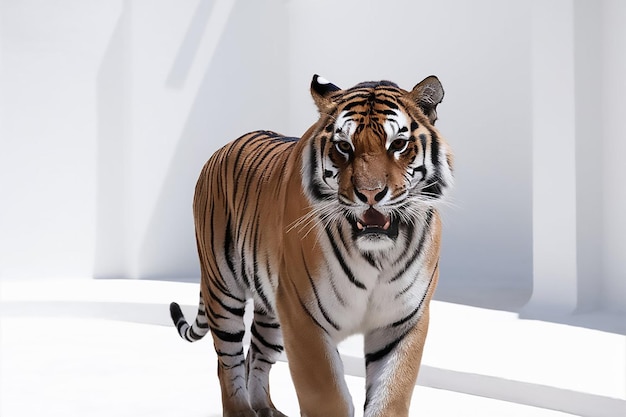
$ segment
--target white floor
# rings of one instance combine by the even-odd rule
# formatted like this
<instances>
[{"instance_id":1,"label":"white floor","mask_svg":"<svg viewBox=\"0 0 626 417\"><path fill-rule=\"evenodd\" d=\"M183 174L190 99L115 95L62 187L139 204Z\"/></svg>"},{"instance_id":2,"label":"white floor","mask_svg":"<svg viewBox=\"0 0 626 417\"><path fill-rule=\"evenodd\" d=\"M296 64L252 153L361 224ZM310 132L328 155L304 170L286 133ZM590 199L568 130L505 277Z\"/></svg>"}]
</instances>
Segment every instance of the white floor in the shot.
<instances>
[{"instance_id":1,"label":"white floor","mask_svg":"<svg viewBox=\"0 0 626 417\"><path fill-rule=\"evenodd\" d=\"M209 338L194 344L183 342L169 323L167 306L172 299L186 305L185 311L193 316L198 289L196 284L139 281L48 280L23 282L0 282L0 417L34 416L220 416L221 409L213 349ZM626 413L626 335L538 321L518 319L515 314L434 301L430 332L419 382L413 398L411 416L551 417L577 415L623 417ZM354 337L340 348L346 359L347 379L359 416L364 397L359 340ZM286 363L278 363L273 370L271 384L275 404L290 417L300 415Z\"/></svg>"}]
</instances>

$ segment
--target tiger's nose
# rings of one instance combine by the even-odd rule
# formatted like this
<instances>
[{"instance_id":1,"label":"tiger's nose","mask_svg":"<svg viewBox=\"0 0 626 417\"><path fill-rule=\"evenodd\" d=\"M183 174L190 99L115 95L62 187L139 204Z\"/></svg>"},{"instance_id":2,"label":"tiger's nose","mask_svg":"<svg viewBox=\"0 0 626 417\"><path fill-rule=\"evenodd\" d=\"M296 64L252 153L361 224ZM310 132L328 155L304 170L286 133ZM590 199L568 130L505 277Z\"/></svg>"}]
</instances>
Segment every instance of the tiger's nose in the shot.
<instances>
[{"instance_id":1,"label":"tiger's nose","mask_svg":"<svg viewBox=\"0 0 626 417\"><path fill-rule=\"evenodd\" d=\"M355 188L354 190L356 195L361 201L370 205L371 206L382 200L388 191L388 187L386 186L381 190L380 188L370 189L364 189L366 188L359 189Z\"/></svg>"}]
</instances>

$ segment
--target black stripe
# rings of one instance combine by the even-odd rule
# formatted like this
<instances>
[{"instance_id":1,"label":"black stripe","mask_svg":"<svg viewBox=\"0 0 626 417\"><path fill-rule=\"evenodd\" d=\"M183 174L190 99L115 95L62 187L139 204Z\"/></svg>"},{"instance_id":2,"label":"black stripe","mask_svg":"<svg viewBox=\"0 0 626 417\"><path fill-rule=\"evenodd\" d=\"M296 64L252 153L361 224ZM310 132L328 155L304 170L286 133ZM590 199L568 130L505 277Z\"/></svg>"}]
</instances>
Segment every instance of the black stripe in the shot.
<instances>
[{"instance_id":1,"label":"black stripe","mask_svg":"<svg viewBox=\"0 0 626 417\"><path fill-rule=\"evenodd\" d=\"M436 168L439 164L439 140L435 132L431 130L431 161L432 163Z\"/></svg>"},{"instance_id":2,"label":"black stripe","mask_svg":"<svg viewBox=\"0 0 626 417\"><path fill-rule=\"evenodd\" d=\"M211 328L211 332L212 332L214 336L225 342L234 343L240 343L243 339L245 333L244 331L233 333L222 331L216 328Z\"/></svg>"},{"instance_id":3,"label":"black stripe","mask_svg":"<svg viewBox=\"0 0 626 417\"><path fill-rule=\"evenodd\" d=\"M379 269L380 269L380 267L376 260L374 258L372 254L368 252L364 253L362 255L367 262L373 267Z\"/></svg>"},{"instance_id":4,"label":"black stripe","mask_svg":"<svg viewBox=\"0 0 626 417\"><path fill-rule=\"evenodd\" d=\"M251 351L254 353L259 355L263 353L261 351L259 348L254 342L255 341L251 340L250 343L249 351Z\"/></svg>"},{"instance_id":5,"label":"black stripe","mask_svg":"<svg viewBox=\"0 0 626 417\"><path fill-rule=\"evenodd\" d=\"M256 344L251 341L250 346L248 357L250 360L250 362L260 362L271 365L275 364L275 361L267 359ZM269 372L264 370L257 366L253 368L254 369L264 372Z\"/></svg>"},{"instance_id":6,"label":"black stripe","mask_svg":"<svg viewBox=\"0 0 626 417\"><path fill-rule=\"evenodd\" d=\"M280 328L280 324L276 322L266 323L268 322L255 321L254 323L259 326L262 327L267 328L278 329Z\"/></svg>"},{"instance_id":7,"label":"black stripe","mask_svg":"<svg viewBox=\"0 0 626 417\"><path fill-rule=\"evenodd\" d=\"M273 172L281 172L281 181L285 179L286 168L288 161L288 155L286 151L283 155L283 158L276 158L272 161L273 167ZM274 199L279 199L281 187L273 187ZM278 169L277 162L279 162L282 161L282 165ZM289 151L292 151L294 147L290 147Z\"/></svg>"},{"instance_id":8,"label":"black stripe","mask_svg":"<svg viewBox=\"0 0 626 417\"><path fill-rule=\"evenodd\" d=\"M188 326L188 323L183 318L176 323L176 327L180 335L183 327Z\"/></svg>"},{"instance_id":9,"label":"black stripe","mask_svg":"<svg viewBox=\"0 0 626 417\"><path fill-rule=\"evenodd\" d=\"M251 282L248 276L247 269L247 258L244 252L240 258L240 274L245 284L246 288L251 289ZM250 225L248 224L242 233L241 226L237 232L241 239L243 239L242 246L245 251L246 243L246 238Z\"/></svg>"},{"instance_id":10,"label":"black stripe","mask_svg":"<svg viewBox=\"0 0 626 417\"><path fill-rule=\"evenodd\" d=\"M208 277L208 278L211 285L212 285L217 289L225 296L231 299L241 303L243 303L247 300L239 298L233 295L227 287L225 287L223 283L215 279L211 276Z\"/></svg>"},{"instance_id":11,"label":"black stripe","mask_svg":"<svg viewBox=\"0 0 626 417\"><path fill-rule=\"evenodd\" d=\"M416 284L417 280L415 280L415 279L411 281L408 286L407 286L397 293L394 298L395 299L397 300L399 298L407 292Z\"/></svg>"},{"instance_id":12,"label":"black stripe","mask_svg":"<svg viewBox=\"0 0 626 417\"><path fill-rule=\"evenodd\" d=\"M370 96L370 92L367 90L350 89L352 90L348 90L341 100L337 103L340 105L359 99L366 99Z\"/></svg>"},{"instance_id":13,"label":"black stripe","mask_svg":"<svg viewBox=\"0 0 626 417\"><path fill-rule=\"evenodd\" d=\"M199 322L196 318L195 325L197 327L203 329L208 329L208 323L203 323Z\"/></svg>"},{"instance_id":14,"label":"black stripe","mask_svg":"<svg viewBox=\"0 0 626 417\"><path fill-rule=\"evenodd\" d=\"M209 252L212 259L217 259L215 240L214 226L215 216L212 214L216 211L214 200L206 196L204 203L204 211L201 215L204 222L201 228L201 236L197 236L202 243L198 242L198 246L200 255L201 256ZM206 266L210 270L208 275L212 276L217 281L218 278L222 278L218 270L214 270L213 266L210 262L205 264L203 261L205 268ZM207 212L209 213L210 221L208 222L210 242L206 242L205 235L207 224L206 225ZM210 190L207 190L208 193Z\"/></svg>"},{"instance_id":15,"label":"black stripe","mask_svg":"<svg viewBox=\"0 0 626 417\"><path fill-rule=\"evenodd\" d=\"M231 307L225 304L221 299L221 298L216 295L210 287L209 290L209 296L215 301L225 310L234 315L238 317L243 317L245 312L245 308L239 308Z\"/></svg>"},{"instance_id":16,"label":"black stripe","mask_svg":"<svg viewBox=\"0 0 626 417\"><path fill-rule=\"evenodd\" d=\"M327 322L336 330L340 330L340 327L331 319L323 305L319 297L319 295L313 279L307 266L305 261L303 260L306 273L315 297L317 302L318 308Z\"/></svg>"},{"instance_id":17,"label":"black stripe","mask_svg":"<svg viewBox=\"0 0 626 417\"><path fill-rule=\"evenodd\" d=\"M254 360L257 361L270 365L273 365L277 362L270 360L269 360L263 357L254 358L256 359ZM261 371L263 371L263 369L254 367L257 369Z\"/></svg>"},{"instance_id":18,"label":"black stripe","mask_svg":"<svg viewBox=\"0 0 626 417\"><path fill-rule=\"evenodd\" d=\"M343 228L338 228L337 231L342 244L344 248L348 248L349 246L350 239L344 233L343 234L344 230Z\"/></svg>"},{"instance_id":19,"label":"black stripe","mask_svg":"<svg viewBox=\"0 0 626 417\"><path fill-rule=\"evenodd\" d=\"M350 282L358 288L366 290L366 286L355 278L353 273L348 266L343 258L341 253L333 237L331 232L327 226L325 230L327 234L329 242L330 242L333 250L333 254L334 254L342 269L348 278Z\"/></svg>"},{"instance_id":20,"label":"black stripe","mask_svg":"<svg viewBox=\"0 0 626 417\"><path fill-rule=\"evenodd\" d=\"M245 365L245 359L242 360L232 365L227 365L222 362L220 362L220 365L225 369L229 370ZM233 381L239 377L241 376L236 376L238 377L233 378Z\"/></svg>"},{"instance_id":21,"label":"black stripe","mask_svg":"<svg viewBox=\"0 0 626 417\"><path fill-rule=\"evenodd\" d=\"M397 109L399 108L397 104L391 101L383 99L377 98L376 97L375 101L377 104L381 104L391 108L393 109Z\"/></svg>"},{"instance_id":22,"label":"black stripe","mask_svg":"<svg viewBox=\"0 0 626 417\"><path fill-rule=\"evenodd\" d=\"M311 141L310 145L310 166L308 190L313 195L314 199L321 200L326 200L332 197L332 193L328 194L322 193L323 182L319 178L317 174L318 164L318 158L315 147L314 141Z\"/></svg>"},{"instance_id":23,"label":"black stripe","mask_svg":"<svg viewBox=\"0 0 626 417\"><path fill-rule=\"evenodd\" d=\"M273 344L269 342L260 334L256 328L257 327L253 324L251 328L251 333L254 338L259 341L262 345L279 353L281 353L284 349L282 345Z\"/></svg>"},{"instance_id":24,"label":"black stripe","mask_svg":"<svg viewBox=\"0 0 626 417\"><path fill-rule=\"evenodd\" d=\"M259 274L258 261L258 242L259 238L258 233L258 229L259 219L257 214L255 221L256 226L255 230L253 246L253 276L256 293L261 299L265 307L268 312L273 312L273 309L263 289L261 281ZM260 200L260 197L257 201L257 205L255 210L258 214L258 204Z\"/></svg>"},{"instance_id":25,"label":"black stripe","mask_svg":"<svg viewBox=\"0 0 626 417\"><path fill-rule=\"evenodd\" d=\"M378 95L395 99L397 98L399 92L399 87L395 83L387 81L380 81L376 87L376 91Z\"/></svg>"},{"instance_id":26,"label":"black stripe","mask_svg":"<svg viewBox=\"0 0 626 417\"><path fill-rule=\"evenodd\" d=\"M236 154L233 166L234 174L234 183L237 184L240 176L244 171L240 166L239 161L244 151L251 145L252 141L254 141L260 137L266 135L266 131L256 131L258 132L253 132L249 135L245 135L237 139L233 144L234 145L240 142L244 141L246 142L241 144Z\"/></svg>"},{"instance_id":27,"label":"black stripe","mask_svg":"<svg viewBox=\"0 0 626 417\"><path fill-rule=\"evenodd\" d=\"M211 173L216 171L218 172L214 175L218 175L221 181L217 181L218 189L217 191L219 196L223 196L227 193L224 188L224 179L228 177L229 168L230 156L234 147L231 142L231 144L226 146L228 148L224 148L224 154L219 160L220 163L217 170L214 168L211 169Z\"/></svg>"},{"instance_id":28,"label":"black stripe","mask_svg":"<svg viewBox=\"0 0 626 417\"><path fill-rule=\"evenodd\" d=\"M328 334L328 332L316 319L308 309L305 304L302 300L298 294L298 300L302 308L309 318L321 329L326 333Z\"/></svg>"},{"instance_id":29,"label":"black stripe","mask_svg":"<svg viewBox=\"0 0 626 417\"><path fill-rule=\"evenodd\" d=\"M388 281L389 283L393 282L397 280L416 262L417 262L422 252L425 241L430 229L432 220L433 212L432 208L427 211L427 216L421 237L419 242L415 250L405 259L409 260L392 279ZM396 262L398 265L402 259L407 252L409 246L408 244L401 257ZM409 228L410 231L413 228ZM412 232L411 235L412 238Z\"/></svg>"},{"instance_id":30,"label":"black stripe","mask_svg":"<svg viewBox=\"0 0 626 417\"><path fill-rule=\"evenodd\" d=\"M215 319L222 319L227 320L231 318L229 317L218 313L209 305L207 308L209 312L210 318L212 322L215 322L214 318Z\"/></svg>"},{"instance_id":31,"label":"black stripe","mask_svg":"<svg viewBox=\"0 0 626 417\"><path fill-rule=\"evenodd\" d=\"M232 276L232 277L236 279L235 268L233 263L234 251L234 244L232 236L231 215L229 212L226 222L226 227L225 234L223 251L227 266ZM228 289L224 286L220 286L219 289L225 294L226 294L232 298L243 303L245 300L236 297L229 293Z\"/></svg>"},{"instance_id":32,"label":"black stripe","mask_svg":"<svg viewBox=\"0 0 626 417\"><path fill-rule=\"evenodd\" d=\"M246 171L248 175L247 176L244 184L244 196L248 196L250 192L251 180L255 178L260 180L264 176L257 172L258 168L263 165L264 161L271 155L274 155L276 148L272 146L267 146L272 142L264 142L263 140L259 140L260 145L255 150L253 158L248 158ZM267 165L261 173L264 173L267 168ZM239 182L235 182L235 184L239 184Z\"/></svg>"},{"instance_id":33,"label":"black stripe","mask_svg":"<svg viewBox=\"0 0 626 417\"><path fill-rule=\"evenodd\" d=\"M244 354L243 349L243 347L240 351L233 353L227 353L216 349L216 353L218 356L231 357L236 357Z\"/></svg>"},{"instance_id":34,"label":"black stripe","mask_svg":"<svg viewBox=\"0 0 626 417\"><path fill-rule=\"evenodd\" d=\"M405 336L404 333L402 336L395 340L390 343L378 351L371 353L365 354L366 367L372 363L382 359L390 353L399 343Z\"/></svg>"},{"instance_id":35,"label":"black stripe","mask_svg":"<svg viewBox=\"0 0 626 417\"><path fill-rule=\"evenodd\" d=\"M431 129L431 161L433 165L434 169L433 175L431 179L431 184L421 190L421 193L427 197L432 198L437 198L442 194L442 190L446 185L441 175L439 164L439 140L437 134Z\"/></svg>"},{"instance_id":36,"label":"black stripe","mask_svg":"<svg viewBox=\"0 0 626 417\"><path fill-rule=\"evenodd\" d=\"M189 330L189 337L194 340L198 340L202 338L204 336L200 335L194 331L193 327L189 327L188 332Z\"/></svg>"},{"instance_id":37,"label":"black stripe","mask_svg":"<svg viewBox=\"0 0 626 417\"><path fill-rule=\"evenodd\" d=\"M420 172L422 175L420 181L422 181L426 178L427 172L426 166L422 165L415 168L413 168L413 170L411 174L411 177L414 177L416 172Z\"/></svg>"},{"instance_id":38,"label":"black stripe","mask_svg":"<svg viewBox=\"0 0 626 417\"><path fill-rule=\"evenodd\" d=\"M202 293L200 293L200 300L197 314L200 316L206 316L206 311L204 308L204 302L202 298Z\"/></svg>"},{"instance_id":39,"label":"black stripe","mask_svg":"<svg viewBox=\"0 0 626 417\"><path fill-rule=\"evenodd\" d=\"M421 307L423 300L422 298L422 300L419 304L413 311L403 318L397 321L392 324L392 327L397 327L403 324L404 324L413 318L419 311ZM426 291L427 293L428 289L428 287Z\"/></svg>"},{"instance_id":40,"label":"black stripe","mask_svg":"<svg viewBox=\"0 0 626 417\"><path fill-rule=\"evenodd\" d=\"M425 178L426 174L425 162L426 156L427 143L427 139L425 134L420 134L419 137L422 149L422 164L423 170L422 172L423 176L422 180Z\"/></svg>"},{"instance_id":41,"label":"black stripe","mask_svg":"<svg viewBox=\"0 0 626 417\"><path fill-rule=\"evenodd\" d=\"M280 135L275 137L271 138L272 142L289 143L295 142L299 141L300 138L296 137L288 137Z\"/></svg>"},{"instance_id":42,"label":"black stripe","mask_svg":"<svg viewBox=\"0 0 626 417\"><path fill-rule=\"evenodd\" d=\"M292 288L293 292L297 298L300 305L302 309L309 318L322 330L326 333L328 334L327 330L318 322L308 309L305 304L297 290L295 284L291 283Z\"/></svg>"},{"instance_id":43,"label":"black stripe","mask_svg":"<svg viewBox=\"0 0 626 417\"><path fill-rule=\"evenodd\" d=\"M404 260L407 254L413 240L415 230L415 226L411 223L406 224L407 234L406 239L407 243L405 246L403 251L394 264L394 267L398 265L402 262L406 263ZM429 220L426 221L429 222Z\"/></svg>"},{"instance_id":44,"label":"black stripe","mask_svg":"<svg viewBox=\"0 0 626 417\"><path fill-rule=\"evenodd\" d=\"M407 322L413 318L421 309L427 295L433 282L434 276L438 269L438 261L432 273L427 287L419 303L415 309L405 317L393 323L391 327L397 327Z\"/></svg>"},{"instance_id":45,"label":"black stripe","mask_svg":"<svg viewBox=\"0 0 626 417\"><path fill-rule=\"evenodd\" d=\"M265 269L268 281L270 285L271 286L272 286L273 278L273 273L269 257L265 257ZM273 311L270 311L266 310L263 314L263 316L267 315L268 313L272 315L274 317L275 315Z\"/></svg>"},{"instance_id":46,"label":"black stripe","mask_svg":"<svg viewBox=\"0 0 626 417\"><path fill-rule=\"evenodd\" d=\"M213 318L211 315L214 312L210 311L210 308L207 308L209 314L207 317L207 319L209 323L209 327L212 328L217 328L219 327L217 323Z\"/></svg>"},{"instance_id":47,"label":"black stripe","mask_svg":"<svg viewBox=\"0 0 626 417\"><path fill-rule=\"evenodd\" d=\"M324 136L321 136L319 140L319 161L323 161L325 156L325 151L326 145L327 147L328 138Z\"/></svg>"},{"instance_id":48,"label":"black stripe","mask_svg":"<svg viewBox=\"0 0 626 417\"><path fill-rule=\"evenodd\" d=\"M242 145L237 155L234 169L238 171L234 174L233 184L241 185L240 178L242 174L246 174L246 185L252 176L250 174L252 170L250 167L252 162L247 162L249 158L249 155L254 155L253 162L259 155L258 150L265 146L265 142L262 140L267 138L266 132L262 132L249 138L248 138L246 143ZM247 193L243 191L243 190L249 188L247 186L243 187L238 187L234 190L236 195L238 189L242 189L242 196L239 200L239 204L235 204L235 213L239 213L242 205L245 205ZM239 159L242 153L245 149L249 150L248 154L244 157L243 166L239 166Z\"/></svg>"},{"instance_id":49,"label":"black stripe","mask_svg":"<svg viewBox=\"0 0 626 417\"><path fill-rule=\"evenodd\" d=\"M343 107L342 111L348 111L353 108L359 106L364 106L368 103L367 100L360 100L358 101L353 101L349 102ZM366 95L366 97L369 97L369 95Z\"/></svg>"},{"instance_id":50,"label":"black stripe","mask_svg":"<svg viewBox=\"0 0 626 417\"><path fill-rule=\"evenodd\" d=\"M260 179L261 177L256 171L263 163L268 156L272 153L273 147L268 146L267 137L263 138L259 138L256 142L258 146L251 150L243 161L244 167L241 167L233 183L237 185L236 190L241 190L241 197L235 207L235 213L239 213L242 206L245 206L249 198L251 185L254 179ZM238 177L243 173L247 174L242 187ZM252 144L247 145L251 148Z\"/></svg>"},{"instance_id":51,"label":"black stripe","mask_svg":"<svg viewBox=\"0 0 626 417\"><path fill-rule=\"evenodd\" d=\"M427 198L435 198L439 197L442 193L442 179L436 176L432 176L432 183L425 187L419 192Z\"/></svg>"}]
</instances>

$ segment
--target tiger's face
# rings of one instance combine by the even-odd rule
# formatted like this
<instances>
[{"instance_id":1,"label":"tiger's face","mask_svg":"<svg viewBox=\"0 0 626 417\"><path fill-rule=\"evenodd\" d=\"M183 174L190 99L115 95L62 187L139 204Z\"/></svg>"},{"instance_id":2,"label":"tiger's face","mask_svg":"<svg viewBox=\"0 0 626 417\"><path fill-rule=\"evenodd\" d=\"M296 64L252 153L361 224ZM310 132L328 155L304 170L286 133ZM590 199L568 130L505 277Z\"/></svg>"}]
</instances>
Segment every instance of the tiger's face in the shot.
<instances>
[{"instance_id":1,"label":"tiger's face","mask_svg":"<svg viewBox=\"0 0 626 417\"><path fill-rule=\"evenodd\" d=\"M392 249L400 233L418 223L428 208L441 199L452 183L452 158L447 145L434 126L436 119L436 107L443 97L443 90L437 78L431 75L408 92L387 81L363 83L344 91L315 75L311 86L312 94L321 114L316 151L311 151L303 169L305 189L322 224L327 225L333 222L347 222L351 227L353 240L359 250L370 253Z\"/></svg>"}]
</instances>

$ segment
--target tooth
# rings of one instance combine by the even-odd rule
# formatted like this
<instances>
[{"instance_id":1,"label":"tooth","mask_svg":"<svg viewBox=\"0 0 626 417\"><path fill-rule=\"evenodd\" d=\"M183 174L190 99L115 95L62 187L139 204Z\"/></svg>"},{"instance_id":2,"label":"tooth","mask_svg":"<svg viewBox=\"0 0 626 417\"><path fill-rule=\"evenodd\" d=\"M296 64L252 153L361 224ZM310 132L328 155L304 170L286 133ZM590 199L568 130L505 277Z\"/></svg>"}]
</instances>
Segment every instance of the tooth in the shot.
<instances>
[{"instance_id":1,"label":"tooth","mask_svg":"<svg viewBox=\"0 0 626 417\"><path fill-rule=\"evenodd\" d=\"M363 230L364 228L364 227L361 223L357 221L357 227L359 230Z\"/></svg>"},{"instance_id":2,"label":"tooth","mask_svg":"<svg viewBox=\"0 0 626 417\"><path fill-rule=\"evenodd\" d=\"M383 230L387 230L390 226L390 221L388 220L383 227Z\"/></svg>"}]
</instances>

